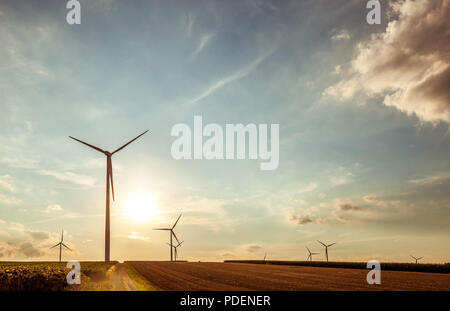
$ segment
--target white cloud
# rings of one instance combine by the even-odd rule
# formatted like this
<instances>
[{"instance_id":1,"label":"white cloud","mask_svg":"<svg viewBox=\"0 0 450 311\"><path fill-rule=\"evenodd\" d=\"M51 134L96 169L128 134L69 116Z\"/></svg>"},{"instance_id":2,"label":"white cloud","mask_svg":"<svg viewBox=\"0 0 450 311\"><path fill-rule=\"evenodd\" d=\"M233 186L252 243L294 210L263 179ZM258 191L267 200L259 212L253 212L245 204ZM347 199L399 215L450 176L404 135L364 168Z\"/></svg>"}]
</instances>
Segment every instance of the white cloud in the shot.
<instances>
[{"instance_id":1,"label":"white cloud","mask_svg":"<svg viewBox=\"0 0 450 311\"><path fill-rule=\"evenodd\" d=\"M60 205L56 204L51 204L53 205L48 205L46 209L43 211L41 212L45 213L48 213L56 211L62 211L62 209Z\"/></svg>"},{"instance_id":2,"label":"white cloud","mask_svg":"<svg viewBox=\"0 0 450 311\"><path fill-rule=\"evenodd\" d=\"M331 186L334 186L332 187L343 185L348 183L351 181L346 177L342 177L332 176L329 181Z\"/></svg>"},{"instance_id":3,"label":"white cloud","mask_svg":"<svg viewBox=\"0 0 450 311\"><path fill-rule=\"evenodd\" d=\"M129 236L128 234L128 239L141 240L148 240L149 238L139 234L138 232L130 232Z\"/></svg>"},{"instance_id":4,"label":"white cloud","mask_svg":"<svg viewBox=\"0 0 450 311\"><path fill-rule=\"evenodd\" d=\"M190 38L192 34L192 29L195 21L195 17L192 13L188 13L187 15L186 22L186 34L188 38Z\"/></svg>"},{"instance_id":5,"label":"white cloud","mask_svg":"<svg viewBox=\"0 0 450 311\"><path fill-rule=\"evenodd\" d=\"M210 95L220 88L236 80L242 79L249 74L261 63L268 57L274 53L276 49L274 48L268 50L264 53L258 57L249 64L241 69L235 73L219 80L219 81L215 83L199 96L190 102L192 104L202 100Z\"/></svg>"},{"instance_id":6,"label":"white cloud","mask_svg":"<svg viewBox=\"0 0 450 311\"><path fill-rule=\"evenodd\" d=\"M356 50L356 55L351 62L351 73L346 79L342 80L326 89L324 93L342 99L352 98L356 93L362 92L368 96L377 95L382 95L384 105L394 107L410 115L414 114L424 121L436 122L441 121L450 122L450 92L448 87L450 79L450 66L449 59L450 41L443 35L450 27L450 0L431 0L415 1L407 0L390 4L394 16L399 16L394 20L390 21L385 32L372 35L370 39L357 45Z\"/></svg>"},{"instance_id":7,"label":"white cloud","mask_svg":"<svg viewBox=\"0 0 450 311\"><path fill-rule=\"evenodd\" d=\"M318 185L317 183L312 183L307 186L298 190L297 193L305 193L313 191L316 189L317 189Z\"/></svg>"},{"instance_id":8,"label":"white cloud","mask_svg":"<svg viewBox=\"0 0 450 311\"><path fill-rule=\"evenodd\" d=\"M4 176L0 176L0 188L4 189L10 192L14 192L14 187L4 179L10 179L10 176L8 175L2 175Z\"/></svg>"},{"instance_id":9,"label":"white cloud","mask_svg":"<svg viewBox=\"0 0 450 311\"><path fill-rule=\"evenodd\" d=\"M333 74L337 75L341 73L342 69L341 65L336 65L334 68Z\"/></svg>"},{"instance_id":10,"label":"white cloud","mask_svg":"<svg viewBox=\"0 0 450 311\"><path fill-rule=\"evenodd\" d=\"M442 174L436 174L434 175L427 176L422 178L414 179L409 180L409 183L417 185L425 185L441 183L441 182L450 177Z\"/></svg>"},{"instance_id":11,"label":"white cloud","mask_svg":"<svg viewBox=\"0 0 450 311\"><path fill-rule=\"evenodd\" d=\"M17 204L21 201L20 200L13 198L9 198L2 194L0 194L0 203L1 203L8 205L12 205Z\"/></svg>"},{"instance_id":12,"label":"white cloud","mask_svg":"<svg viewBox=\"0 0 450 311\"><path fill-rule=\"evenodd\" d=\"M45 176L51 176L59 180L72 182L81 185L90 186L94 185L96 180L93 178L89 176L76 174L72 172L59 172L47 170L39 170L38 173Z\"/></svg>"},{"instance_id":13,"label":"white cloud","mask_svg":"<svg viewBox=\"0 0 450 311\"><path fill-rule=\"evenodd\" d=\"M192 57L194 57L202 51L208 43L216 34L214 33L208 33L208 34L201 36L199 43L196 49L192 54Z\"/></svg>"},{"instance_id":14,"label":"white cloud","mask_svg":"<svg viewBox=\"0 0 450 311\"><path fill-rule=\"evenodd\" d=\"M349 33L347 29L343 29L337 32L332 35L331 40L335 41L342 40L349 40L351 38Z\"/></svg>"}]
</instances>

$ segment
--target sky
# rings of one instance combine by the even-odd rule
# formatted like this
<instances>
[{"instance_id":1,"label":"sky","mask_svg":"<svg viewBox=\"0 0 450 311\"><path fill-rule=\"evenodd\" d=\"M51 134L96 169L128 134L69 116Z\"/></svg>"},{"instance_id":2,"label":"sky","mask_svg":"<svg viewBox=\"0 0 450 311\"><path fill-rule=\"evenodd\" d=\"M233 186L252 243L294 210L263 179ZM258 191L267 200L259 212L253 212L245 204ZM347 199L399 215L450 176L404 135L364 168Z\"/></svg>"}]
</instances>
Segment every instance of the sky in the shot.
<instances>
[{"instance_id":1,"label":"sky","mask_svg":"<svg viewBox=\"0 0 450 311\"><path fill-rule=\"evenodd\" d=\"M351 261L411 262L410 255L424 257L423 262L449 262L450 254L450 117L449 0L381 1L381 25L366 23L366 1L174 1L123 1L113 0L81 1L81 25L68 25L66 1L0 1L0 260L58 260L58 250L49 248L58 242L63 228L65 242L73 251L63 252L63 260L104 260L105 191L105 156L68 138L73 136L111 152L146 129L150 131L113 157L115 199L111 207L111 258L115 260L165 260L169 259L168 233L151 229L171 225L182 212L175 234L185 242L178 251L182 260L220 261L228 259L263 259L304 260L308 256L305 246L320 253L315 259L324 260L323 248L317 241L338 243L329 249L330 260ZM276 170L262 171L257 160L175 160L171 154L171 127L182 122L192 127L195 116L202 116L204 124L279 124L279 166Z\"/></svg>"}]
</instances>

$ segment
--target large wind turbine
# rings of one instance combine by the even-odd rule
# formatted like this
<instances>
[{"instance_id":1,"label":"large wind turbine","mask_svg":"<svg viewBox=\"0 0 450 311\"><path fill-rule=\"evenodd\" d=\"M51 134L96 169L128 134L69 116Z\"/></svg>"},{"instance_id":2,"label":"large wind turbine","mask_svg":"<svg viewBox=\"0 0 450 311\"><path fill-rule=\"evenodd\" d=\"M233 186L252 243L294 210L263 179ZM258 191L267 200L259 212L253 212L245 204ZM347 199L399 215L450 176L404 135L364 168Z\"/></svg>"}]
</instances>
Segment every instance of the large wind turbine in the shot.
<instances>
[{"instance_id":1,"label":"large wind turbine","mask_svg":"<svg viewBox=\"0 0 450 311\"><path fill-rule=\"evenodd\" d=\"M107 158L106 188L106 213L105 236L105 261L110 261L110 189L111 187L113 202L114 200L114 187L113 182L112 161L111 157L116 153L124 148L137 139L149 131L147 130L122 146L114 151L110 152L89 144L76 138L69 136L70 138L75 140L92 148L104 154Z\"/></svg>"},{"instance_id":2,"label":"large wind turbine","mask_svg":"<svg viewBox=\"0 0 450 311\"><path fill-rule=\"evenodd\" d=\"M50 248L51 249L56 247L59 246L59 262L61 262L61 260L62 246L64 246L66 248L71 251L71 249L63 243L63 236L64 230L62 230L62 233L60 242Z\"/></svg>"},{"instance_id":3,"label":"large wind turbine","mask_svg":"<svg viewBox=\"0 0 450 311\"><path fill-rule=\"evenodd\" d=\"M424 257L421 257L417 258L411 255L410 255L415 261L416 264L418 264L418 261L422 259Z\"/></svg>"},{"instance_id":4,"label":"large wind turbine","mask_svg":"<svg viewBox=\"0 0 450 311\"><path fill-rule=\"evenodd\" d=\"M171 244L170 251L170 261L173 261L173 253L172 249L173 247L172 236L176 238L177 243L181 243L180 242L177 237L173 230L177 224L179 220L182 215L181 213L178 218L174 224L171 228L155 228L152 230L163 230L170 231L170 246Z\"/></svg>"},{"instance_id":5,"label":"large wind turbine","mask_svg":"<svg viewBox=\"0 0 450 311\"><path fill-rule=\"evenodd\" d=\"M308 260L312 262L312 256L320 253L312 253L308 247L305 248L308 250L309 255L307 259L308 262Z\"/></svg>"},{"instance_id":6,"label":"large wind turbine","mask_svg":"<svg viewBox=\"0 0 450 311\"><path fill-rule=\"evenodd\" d=\"M317 241L325 247L325 251L327 263L328 261L328 247L330 247L335 244L337 243L327 244L329 245L327 245L318 240Z\"/></svg>"},{"instance_id":7,"label":"large wind turbine","mask_svg":"<svg viewBox=\"0 0 450 311\"><path fill-rule=\"evenodd\" d=\"M174 249L174 253L175 261L177 261L177 248L185 241L183 241L181 242L176 245L174 245L167 243L169 245Z\"/></svg>"}]
</instances>

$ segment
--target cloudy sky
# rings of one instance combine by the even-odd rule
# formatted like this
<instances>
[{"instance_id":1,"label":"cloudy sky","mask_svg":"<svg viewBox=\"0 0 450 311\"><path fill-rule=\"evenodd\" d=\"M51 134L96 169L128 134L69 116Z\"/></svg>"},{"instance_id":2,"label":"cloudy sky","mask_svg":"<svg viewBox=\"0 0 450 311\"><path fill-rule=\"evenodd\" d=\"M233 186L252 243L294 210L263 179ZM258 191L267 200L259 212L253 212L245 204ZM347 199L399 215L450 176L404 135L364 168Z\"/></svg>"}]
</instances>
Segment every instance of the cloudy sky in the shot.
<instances>
[{"instance_id":1,"label":"cloudy sky","mask_svg":"<svg viewBox=\"0 0 450 311\"><path fill-rule=\"evenodd\" d=\"M185 260L261 259L267 251L267 259L305 260L306 247L323 252L316 240L338 243L330 250L330 260L351 260L410 261L409 255L423 256L426 262L448 262L450 257L450 91L450 20L450 0L382 1L381 25L366 24L366 1L212 1L81 1L81 25L67 25L65 1L1 1L0 7L0 260L57 260L57 251L48 248L57 242L62 228L72 252L63 253L63 259L102 260L104 251L105 156L68 138L74 136L111 151L143 131L151 131L113 157L116 199L111 208L111 259L163 260L168 258L168 234L151 228L170 225L183 212L176 233L185 242L179 254ZM174 160L171 155L171 127L178 123L193 124L194 115L202 115L204 123L280 124L280 162L277 170L261 171L257 160Z\"/></svg>"}]
</instances>

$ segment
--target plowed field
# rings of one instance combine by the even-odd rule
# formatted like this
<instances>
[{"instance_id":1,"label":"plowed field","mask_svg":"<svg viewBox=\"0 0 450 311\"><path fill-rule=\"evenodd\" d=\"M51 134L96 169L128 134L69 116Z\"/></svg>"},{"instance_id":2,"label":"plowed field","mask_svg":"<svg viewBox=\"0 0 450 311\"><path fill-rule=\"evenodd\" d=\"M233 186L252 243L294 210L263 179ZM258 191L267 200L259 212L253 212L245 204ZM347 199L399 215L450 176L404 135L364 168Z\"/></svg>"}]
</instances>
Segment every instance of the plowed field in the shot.
<instances>
[{"instance_id":1,"label":"plowed field","mask_svg":"<svg viewBox=\"0 0 450 311\"><path fill-rule=\"evenodd\" d=\"M330 268L320 267L290 266L232 263L174 262L128 262L143 276L148 279L150 283L162 290L178 290L182 291L201 290L284 290L288 291L305 290L431 290L450 290L450 275L446 274L417 272L381 271L381 285L367 285L366 276L369 270L359 269Z\"/></svg>"}]
</instances>

